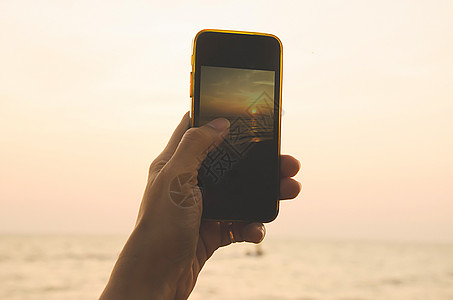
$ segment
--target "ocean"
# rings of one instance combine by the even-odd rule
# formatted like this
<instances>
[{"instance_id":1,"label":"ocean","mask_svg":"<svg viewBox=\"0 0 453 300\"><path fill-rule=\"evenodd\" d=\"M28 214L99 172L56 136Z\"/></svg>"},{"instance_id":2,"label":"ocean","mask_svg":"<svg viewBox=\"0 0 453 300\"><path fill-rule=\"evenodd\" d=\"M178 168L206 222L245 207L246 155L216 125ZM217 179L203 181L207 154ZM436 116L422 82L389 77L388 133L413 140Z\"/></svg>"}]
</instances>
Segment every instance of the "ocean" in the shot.
<instances>
[{"instance_id":1,"label":"ocean","mask_svg":"<svg viewBox=\"0 0 453 300\"><path fill-rule=\"evenodd\" d=\"M453 244L331 240L322 241L268 237L262 244L261 250L264 255L255 255L258 249L252 244L237 244L220 249L208 262L199 277L197 285L189 299L193 300L208 299L283 299L314 300L318 299L359 300L372 299L453 300ZM97 299L106 283L117 256L127 236L54 236L0 235L0 299L17 300L40 299Z\"/></svg>"}]
</instances>

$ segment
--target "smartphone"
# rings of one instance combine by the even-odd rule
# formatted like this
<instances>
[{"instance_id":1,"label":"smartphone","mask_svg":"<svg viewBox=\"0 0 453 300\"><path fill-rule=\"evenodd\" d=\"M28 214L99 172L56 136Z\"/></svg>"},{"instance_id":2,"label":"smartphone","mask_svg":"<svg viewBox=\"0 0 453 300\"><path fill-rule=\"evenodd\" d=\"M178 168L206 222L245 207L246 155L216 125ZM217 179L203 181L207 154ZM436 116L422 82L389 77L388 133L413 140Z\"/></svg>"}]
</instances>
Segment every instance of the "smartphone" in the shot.
<instances>
[{"instance_id":1,"label":"smartphone","mask_svg":"<svg viewBox=\"0 0 453 300\"><path fill-rule=\"evenodd\" d=\"M203 199L203 219L220 221L269 222L277 217L279 206L280 172L281 85L282 71L282 42L275 36L270 34L222 30L202 30L196 35L193 45L191 81L191 95L192 99L191 120L193 127L201 126L219 117L227 118L230 122L229 132L222 144L208 153L198 173L198 183Z\"/></svg>"}]
</instances>

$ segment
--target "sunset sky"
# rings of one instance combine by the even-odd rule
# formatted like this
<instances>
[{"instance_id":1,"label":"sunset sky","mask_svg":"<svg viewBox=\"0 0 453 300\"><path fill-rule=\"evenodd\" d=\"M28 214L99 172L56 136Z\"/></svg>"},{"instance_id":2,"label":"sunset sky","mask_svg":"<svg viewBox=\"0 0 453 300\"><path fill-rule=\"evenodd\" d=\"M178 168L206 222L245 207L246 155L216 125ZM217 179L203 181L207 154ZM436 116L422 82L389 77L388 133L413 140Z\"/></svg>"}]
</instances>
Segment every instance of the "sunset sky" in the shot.
<instances>
[{"instance_id":1,"label":"sunset sky","mask_svg":"<svg viewBox=\"0 0 453 300\"><path fill-rule=\"evenodd\" d=\"M275 78L275 71L251 70L235 68L223 68L207 66L201 66L201 73L200 98L200 112L202 115L217 116L221 117L222 114L229 115L249 115L248 108L252 106L260 97L263 93L267 94L270 101L269 109L273 112L273 102Z\"/></svg>"},{"instance_id":2,"label":"sunset sky","mask_svg":"<svg viewBox=\"0 0 453 300\"><path fill-rule=\"evenodd\" d=\"M283 87L282 152L294 155L302 162L303 170L297 177L305 187L296 200L283 202L278 220L268 226L268 235L313 238L331 238L453 241L453 1L191 1L15 0L0 2L0 233L128 233L133 227L146 180L148 166L164 146L182 116L190 108L189 83L191 44L194 36L200 29L213 28L265 32L277 35L283 43Z\"/></svg>"}]
</instances>

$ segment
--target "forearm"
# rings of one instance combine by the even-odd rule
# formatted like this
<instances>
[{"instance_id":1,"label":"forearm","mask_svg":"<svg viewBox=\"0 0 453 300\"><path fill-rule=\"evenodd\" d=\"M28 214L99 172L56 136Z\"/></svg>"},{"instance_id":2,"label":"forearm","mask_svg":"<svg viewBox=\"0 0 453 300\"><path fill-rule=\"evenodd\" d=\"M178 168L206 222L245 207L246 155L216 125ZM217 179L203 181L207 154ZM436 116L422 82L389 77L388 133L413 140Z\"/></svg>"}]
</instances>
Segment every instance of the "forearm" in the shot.
<instances>
[{"instance_id":1,"label":"forearm","mask_svg":"<svg viewBox=\"0 0 453 300\"><path fill-rule=\"evenodd\" d=\"M165 256L162 255L162 242L157 234L141 227L137 227L132 233L121 252L117 261L114 267L108 283L100 298L101 300L126 299L175 299L176 289L176 283L178 280L178 269L170 262L165 260Z\"/></svg>"}]
</instances>

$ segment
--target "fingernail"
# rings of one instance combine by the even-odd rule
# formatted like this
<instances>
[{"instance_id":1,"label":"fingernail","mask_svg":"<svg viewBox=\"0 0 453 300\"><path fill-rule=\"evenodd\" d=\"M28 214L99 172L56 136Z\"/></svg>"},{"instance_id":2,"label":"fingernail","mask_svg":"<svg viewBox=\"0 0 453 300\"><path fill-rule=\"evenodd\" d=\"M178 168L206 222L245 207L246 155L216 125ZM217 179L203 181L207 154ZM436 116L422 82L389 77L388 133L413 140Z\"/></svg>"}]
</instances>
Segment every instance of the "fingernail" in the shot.
<instances>
[{"instance_id":1,"label":"fingernail","mask_svg":"<svg viewBox=\"0 0 453 300\"><path fill-rule=\"evenodd\" d=\"M259 241L260 242L264 239L265 235L265 229L264 225L259 226L258 228L261 232L261 237Z\"/></svg>"},{"instance_id":2,"label":"fingernail","mask_svg":"<svg viewBox=\"0 0 453 300\"><path fill-rule=\"evenodd\" d=\"M222 132L226 130L230 126L230 122L227 119L223 118L218 118L207 124L220 132Z\"/></svg>"}]
</instances>

